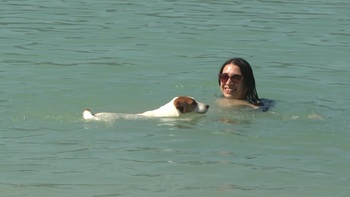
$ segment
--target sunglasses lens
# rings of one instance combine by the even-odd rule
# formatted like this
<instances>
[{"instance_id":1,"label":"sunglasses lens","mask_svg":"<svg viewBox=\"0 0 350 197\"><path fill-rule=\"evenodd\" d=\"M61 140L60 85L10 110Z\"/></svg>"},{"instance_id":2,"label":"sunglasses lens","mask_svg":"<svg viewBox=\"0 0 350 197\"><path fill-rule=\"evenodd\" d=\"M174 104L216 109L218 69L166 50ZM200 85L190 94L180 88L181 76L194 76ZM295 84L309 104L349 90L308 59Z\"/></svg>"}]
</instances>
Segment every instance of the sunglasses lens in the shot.
<instances>
[{"instance_id":1,"label":"sunglasses lens","mask_svg":"<svg viewBox=\"0 0 350 197\"><path fill-rule=\"evenodd\" d=\"M231 81L237 82L242 80L243 76L242 78L242 75L235 74L231 76L227 75L229 74L223 73L225 74L219 74L219 77L220 81L226 82L227 81L229 80L227 79L231 79Z\"/></svg>"},{"instance_id":2,"label":"sunglasses lens","mask_svg":"<svg viewBox=\"0 0 350 197\"><path fill-rule=\"evenodd\" d=\"M240 75L234 75L230 78L235 81L240 81L242 78L242 76Z\"/></svg>"},{"instance_id":3,"label":"sunglasses lens","mask_svg":"<svg viewBox=\"0 0 350 197\"><path fill-rule=\"evenodd\" d=\"M219 79L222 81L227 81L229 78L230 77L226 74L219 74Z\"/></svg>"}]
</instances>

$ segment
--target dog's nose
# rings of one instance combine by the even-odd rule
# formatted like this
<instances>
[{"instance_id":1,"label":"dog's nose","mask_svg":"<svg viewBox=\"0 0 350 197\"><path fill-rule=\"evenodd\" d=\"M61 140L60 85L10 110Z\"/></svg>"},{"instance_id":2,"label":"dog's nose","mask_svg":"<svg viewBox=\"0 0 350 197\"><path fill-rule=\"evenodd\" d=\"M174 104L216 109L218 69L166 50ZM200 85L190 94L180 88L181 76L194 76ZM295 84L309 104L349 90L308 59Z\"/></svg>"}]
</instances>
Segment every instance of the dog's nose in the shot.
<instances>
[{"instance_id":1,"label":"dog's nose","mask_svg":"<svg viewBox=\"0 0 350 197\"><path fill-rule=\"evenodd\" d=\"M209 107L209 105L205 105L205 108L208 109Z\"/></svg>"}]
</instances>

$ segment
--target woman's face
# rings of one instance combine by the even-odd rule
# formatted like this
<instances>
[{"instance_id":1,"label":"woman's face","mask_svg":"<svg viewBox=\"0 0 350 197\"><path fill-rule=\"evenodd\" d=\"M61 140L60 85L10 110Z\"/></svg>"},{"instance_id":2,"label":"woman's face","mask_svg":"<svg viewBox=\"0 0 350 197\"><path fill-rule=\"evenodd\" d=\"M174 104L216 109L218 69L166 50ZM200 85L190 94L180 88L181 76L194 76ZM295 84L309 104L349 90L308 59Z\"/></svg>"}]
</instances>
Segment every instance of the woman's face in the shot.
<instances>
[{"instance_id":1,"label":"woman's face","mask_svg":"<svg viewBox=\"0 0 350 197\"><path fill-rule=\"evenodd\" d=\"M239 67L231 63L232 64L228 64L224 67L222 72L220 76L220 89L224 97L228 98L237 99L244 99L246 98L246 94L247 92L244 83L243 77L241 71Z\"/></svg>"}]
</instances>

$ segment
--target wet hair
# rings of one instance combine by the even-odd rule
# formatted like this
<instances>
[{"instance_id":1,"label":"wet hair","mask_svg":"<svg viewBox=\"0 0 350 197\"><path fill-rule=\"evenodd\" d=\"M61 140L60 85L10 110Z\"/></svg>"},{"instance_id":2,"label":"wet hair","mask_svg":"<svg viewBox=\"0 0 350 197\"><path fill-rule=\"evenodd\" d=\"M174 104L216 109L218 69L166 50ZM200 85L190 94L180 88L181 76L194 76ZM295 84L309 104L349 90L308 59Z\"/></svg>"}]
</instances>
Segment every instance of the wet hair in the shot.
<instances>
[{"instance_id":1,"label":"wet hair","mask_svg":"<svg viewBox=\"0 0 350 197\"><path fill-rule=\"evenodd\" d=\"M228 60L222 65L222 66L219 72L219 74L221 74L225 66L229 64L233 64L239 67L243 76L244 84L244 85L247 90L246 100L255 105L260 105L260 100L257 93L255 83L254 74L253 76L253 71L250 65L247 61L242 58L233 58ZM219 80L219 86L220 84L220 78Z\"/></svg>"}]
</instances>

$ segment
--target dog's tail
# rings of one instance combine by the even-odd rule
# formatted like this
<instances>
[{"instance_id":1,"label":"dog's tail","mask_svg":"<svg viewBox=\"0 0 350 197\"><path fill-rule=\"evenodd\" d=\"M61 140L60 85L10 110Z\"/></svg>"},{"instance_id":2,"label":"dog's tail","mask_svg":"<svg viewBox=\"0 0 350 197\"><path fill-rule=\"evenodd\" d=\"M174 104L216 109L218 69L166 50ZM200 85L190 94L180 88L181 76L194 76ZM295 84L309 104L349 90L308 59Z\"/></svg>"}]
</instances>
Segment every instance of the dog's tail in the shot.
<instances>
[{"instance_id":1,"label":"dog's tail","mask_svg":"<svg viewBox=\"0 0 350 197\"><path fill-rule=\"evenodd\" d=\"M85 109L83 112L83 119L88 120L96 119L96 118L91 112L89 109Z\"/></svg>"}]
</instances>

